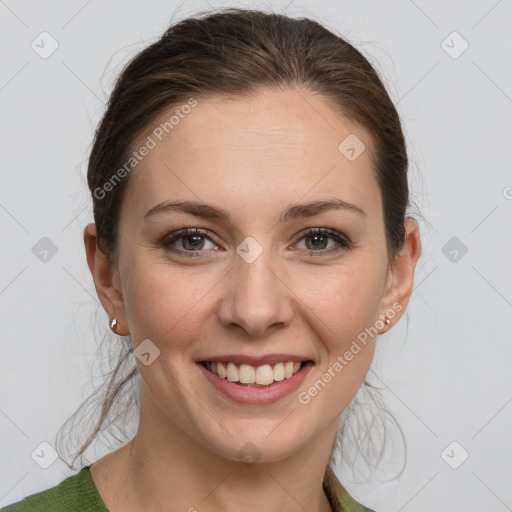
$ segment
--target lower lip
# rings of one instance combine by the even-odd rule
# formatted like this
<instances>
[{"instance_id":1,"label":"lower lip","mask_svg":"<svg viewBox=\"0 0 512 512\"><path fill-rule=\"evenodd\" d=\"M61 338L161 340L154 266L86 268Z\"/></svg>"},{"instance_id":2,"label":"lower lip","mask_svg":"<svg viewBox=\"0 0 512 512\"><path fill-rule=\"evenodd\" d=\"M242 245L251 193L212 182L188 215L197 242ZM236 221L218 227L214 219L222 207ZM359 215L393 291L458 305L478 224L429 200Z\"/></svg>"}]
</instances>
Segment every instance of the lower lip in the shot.
<instances>
[{"instance_id":1,"label":"lower lip","mask_svg":"<svg viewBox=\"0 0 512 512\"><path fill-rule=\"evenodd\" d=\"M220 377L204 367L201 363L197 363L203 374L214 387L230 399L236 402L246 404L268 404L276 402L287 396L297 390L303 382L306 376L313 366L313 362L307 362L299 371L290 378L275 382L267 387L251 387L231 382L224 378Z\"/></svg>"}]
</instances>

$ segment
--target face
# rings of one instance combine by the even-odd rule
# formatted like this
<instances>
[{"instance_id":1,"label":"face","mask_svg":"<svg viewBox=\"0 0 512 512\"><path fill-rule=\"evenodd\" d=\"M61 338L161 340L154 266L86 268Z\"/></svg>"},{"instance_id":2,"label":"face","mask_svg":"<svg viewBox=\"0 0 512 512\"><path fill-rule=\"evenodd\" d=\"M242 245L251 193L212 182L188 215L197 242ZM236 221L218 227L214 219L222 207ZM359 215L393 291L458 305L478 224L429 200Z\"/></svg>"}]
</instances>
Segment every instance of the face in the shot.
<instances>
[{"instance_id":1,"label":"face","mask_svg":"<svg viewBox=\"0 0 512 512\"><path fill-rule=\"evenodd\" d=\"M147 131L156 144L132 172L121 210L119 251L114 281L122 298L113 314L131 335L135 349L147 353L145 361L137 359L143 383L141 421L150 421L158 435L180 436L233 461L245 453L268 461L281 459L315 442L327 430L334 433L339 416L357 392L369 368L374 351L377 330L382 331L382 315L393 314L395 323L405 302L397 305L388 262L380 191L372 172L371 140L365 130L334 113L326 100L306 92L292 90L262 91L251 97L231 99L211 97L200 100L161 140ZM349 159L337 148L349 135L357 137L367 148L355 159ZM197 203L189 206L162 207L168 202ZM257 380L257 386L232 382Z\"/></svg>"}]
</instances>

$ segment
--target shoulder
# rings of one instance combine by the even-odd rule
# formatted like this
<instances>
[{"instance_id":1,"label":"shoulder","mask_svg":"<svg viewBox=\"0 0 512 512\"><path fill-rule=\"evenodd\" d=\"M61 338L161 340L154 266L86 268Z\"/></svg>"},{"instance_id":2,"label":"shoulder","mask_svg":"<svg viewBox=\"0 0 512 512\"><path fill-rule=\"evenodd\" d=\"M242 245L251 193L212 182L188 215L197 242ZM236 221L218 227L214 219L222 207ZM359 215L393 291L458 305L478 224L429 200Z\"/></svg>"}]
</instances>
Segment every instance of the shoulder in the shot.
<instances>
[{"instance_id":1,"label":"shoulder","mask_svg":"<svg viewBox=\"0 0 512 512\"><path fill-rule=\"evenodd\" d=\"M0 509L0 512L86 512L108 512L92 480L89 470L89 466L85 466L76 474L67 478L57 485L44 491L27 496L22 500Z\"/></svg>"},{"instance_id":2,"label":"shoulder","mask_svg":"<svg viewBox=\"0 0 512 512\"><path fill-rule=\"evenodd\" d=\"M345 512L375 512L374 510L366 507L352 498L344 488L339 488L336 492L337 497L340 509L338 510Z\"/></svg>"},{"instance_id":3,"label":"shoulder","mask_svg":"<svg viewBox=\"0 0 512 512\"><path fill-rule=\"evenodd\" d=\"M375 512L375 511L366 507L354 499L341 483L332 468L328 464L324 477L324 489L329 499L333 511L338 512Z\"/></svg>"}]
</instances>

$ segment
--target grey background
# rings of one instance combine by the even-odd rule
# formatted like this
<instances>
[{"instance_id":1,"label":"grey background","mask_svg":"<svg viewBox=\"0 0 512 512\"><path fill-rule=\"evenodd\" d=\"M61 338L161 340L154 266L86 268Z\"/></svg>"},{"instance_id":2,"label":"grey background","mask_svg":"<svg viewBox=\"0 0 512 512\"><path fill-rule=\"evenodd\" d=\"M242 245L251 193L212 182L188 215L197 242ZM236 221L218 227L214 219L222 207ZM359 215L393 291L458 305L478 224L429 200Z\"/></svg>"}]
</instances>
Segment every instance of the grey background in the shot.
<instances>
[{"instance_id":1,"label":"grey background","mask_svg":"<svg viewBox=\"0 0 512 512\"><path fill-rule=\"evenodd\" d=\"M400 424L407 443L407 464L400 476L390 481L353 482L340 471L340 476L352 495L377 511L475 511L499 512L512 510L512 371L512 273L509 269L512 255L512 130L512 1L292 1L272 3L272 9L294 16L310 16L339 32L362 51L381 72L400 113L408 141L412 195L425 219L420 219L423 247L408 315L386 335L380 337L375 361L386 404ZM0 506L60 483L70 473L59 460L45 470L30 457L43 441L51 444L59 427L100 381L93 368L98 344L92 329L98 304L83 250L82 231L92 217L85 180L88 147L114 79L124 63L174 21L210 6L247 6L265 8L266 3L201 1L87 1L45 2L0 0L0 145L0 219L1 233L0 296L2 355L0 359ZM54 54L44 59L30 47L40 41L44 30L59 44ZM58 251L41 259L48 244L47 237ZM106 313L99 316L103 331L108 329ZM98 458L115 447L98 447Z\"/></svg>"}]
</instances>

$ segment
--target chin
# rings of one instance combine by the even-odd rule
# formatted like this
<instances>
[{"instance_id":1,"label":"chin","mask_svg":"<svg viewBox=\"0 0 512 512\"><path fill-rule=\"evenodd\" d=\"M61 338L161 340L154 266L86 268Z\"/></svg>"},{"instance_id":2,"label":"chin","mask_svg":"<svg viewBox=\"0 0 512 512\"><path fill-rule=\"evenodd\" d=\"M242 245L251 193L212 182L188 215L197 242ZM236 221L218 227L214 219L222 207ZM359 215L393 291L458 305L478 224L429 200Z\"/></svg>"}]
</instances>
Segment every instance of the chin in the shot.
<instances>
[{"instance_id":1,"label":"chin","mask_svg":"<svg viewBox=\"0 0 512 512\"><path fill-rule=\"evenodd\" d=\"M216 453L229 460L243 462L251 464L256 463L269 463L284 460L300 450L307 442L304 425L293 425L286 420L283 420L286 416L272 420L246 420L231 423L228 432L221 430L222 434L213 436L211 431L205 434L205 443ZM281 422L283 428L278 427Z\"/></svg>"}]
</instances>

